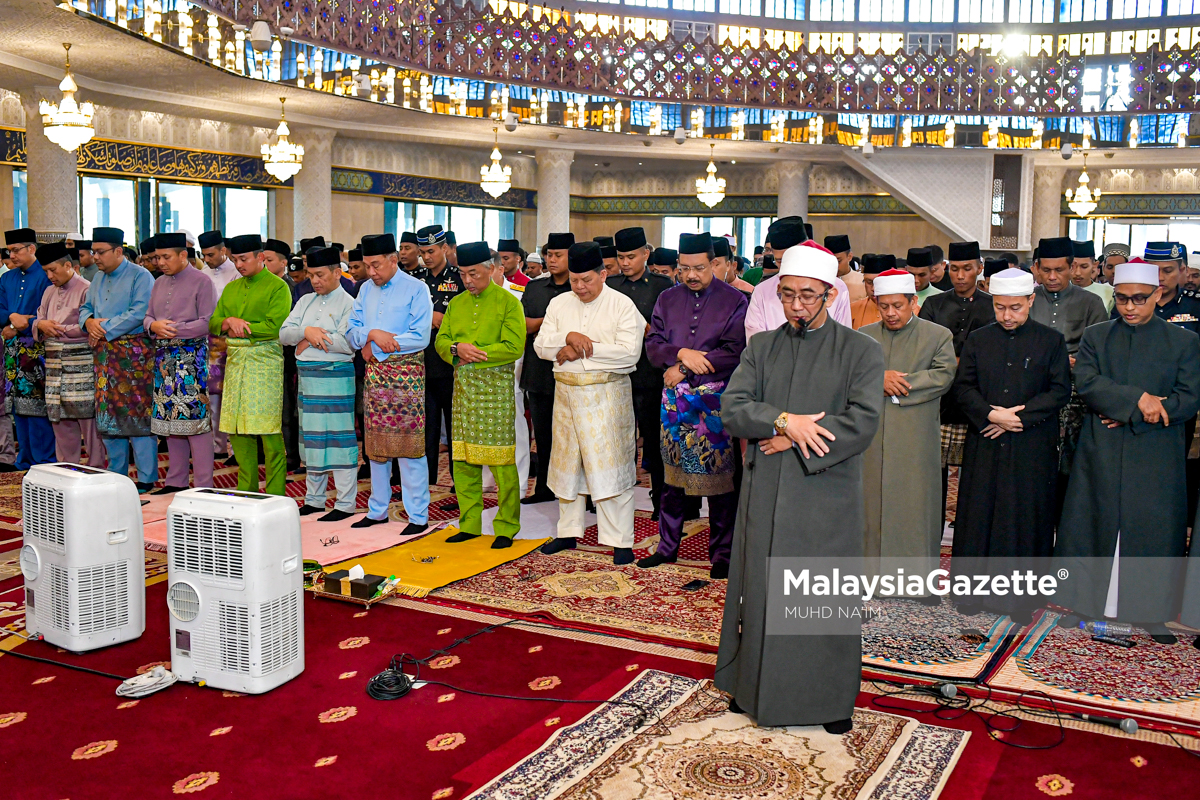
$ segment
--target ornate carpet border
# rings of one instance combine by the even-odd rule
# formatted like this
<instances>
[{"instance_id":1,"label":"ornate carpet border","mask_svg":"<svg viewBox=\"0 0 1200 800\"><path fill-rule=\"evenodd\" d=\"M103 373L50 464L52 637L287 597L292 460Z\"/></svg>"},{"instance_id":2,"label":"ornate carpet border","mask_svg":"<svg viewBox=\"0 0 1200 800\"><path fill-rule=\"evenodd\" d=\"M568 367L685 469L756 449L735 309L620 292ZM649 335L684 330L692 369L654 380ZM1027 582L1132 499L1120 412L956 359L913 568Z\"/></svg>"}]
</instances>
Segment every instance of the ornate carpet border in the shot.
<instances>
[{"instance_id":1,"label":"ornate carpet border","mask_svg":"<svg viewBox=\"0 0 1200 800\"><path fill-rule=\"evenodd\" d=\"M569 629L548 624L537 624L532 621L524 621L508 626L527 631L565 639L620 648L626 650L699 663L716 664L716 655L657 643L648 642L616 636ZM485 613L457 607L403 598L390 598L382 602L386 605L390 605L487 624L491 624L515 618Z\"/></svg>"}]
</instances>

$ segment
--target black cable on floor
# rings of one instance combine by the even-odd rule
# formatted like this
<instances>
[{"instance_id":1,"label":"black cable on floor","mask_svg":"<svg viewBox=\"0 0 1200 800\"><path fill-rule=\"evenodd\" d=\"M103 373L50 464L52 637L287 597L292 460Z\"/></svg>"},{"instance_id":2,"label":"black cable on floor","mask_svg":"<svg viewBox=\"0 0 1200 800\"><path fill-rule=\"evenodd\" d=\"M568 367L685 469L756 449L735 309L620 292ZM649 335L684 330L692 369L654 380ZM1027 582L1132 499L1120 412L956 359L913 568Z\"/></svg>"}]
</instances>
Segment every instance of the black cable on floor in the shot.
<instances>
[{"instance_id":1,"label":"black cable on floor","mask_svg":"<svg viewBox=\"0 0 1200 800\"><path fill-rule=\"evenodd\" d=\"M55 665L82 672L96 675L117 680L123 682L128 679L123 677L109 673L81 666L30 655L18 652L14 650L3 651L2 655L7 655L47 664Z\"/></svg>"}]
</instances>

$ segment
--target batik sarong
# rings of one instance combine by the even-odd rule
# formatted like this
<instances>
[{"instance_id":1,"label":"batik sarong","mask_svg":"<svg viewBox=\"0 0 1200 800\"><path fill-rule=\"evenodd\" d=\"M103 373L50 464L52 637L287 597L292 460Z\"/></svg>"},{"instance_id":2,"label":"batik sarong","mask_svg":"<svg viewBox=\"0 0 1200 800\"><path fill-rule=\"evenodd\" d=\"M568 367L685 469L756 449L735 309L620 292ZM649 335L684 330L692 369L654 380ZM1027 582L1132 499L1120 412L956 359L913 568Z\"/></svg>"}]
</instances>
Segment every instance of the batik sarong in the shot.
<instances>
[{"instance_id":1,"label":"batik sarong","mask_svg":"<svg viewBox=\"0 0 1200 800\"><path fill-rule=\"evenodd\" d=\"M268 435L281 433L283 398L283 351L278 341L254 342L248 339L228 337L225 370L225 386L228 391L223 391L219 428L221 432L239 435Z\"/></svg>"},{"instance_id":2,"label":"batik sarong","mask_svg":"<svg viewBox=\"0 0 1200 800\"><path fill-rule=\"evenodd\" d=\"M630 378L626 375L605 372L555 373L555 410L553 422L553 443L549 467L548 486L557 498L573 501L580 494L589 494L595 502L617 496L636 486L636 464L637 450Z\"/></svg>"},{"instance_id":3,"label":"batik sarong","mask_svg":"<svg viewBox=\"0 0 1200 800\"><path fill-rule=\"evenodd\" d=\"M12 401L12 413L23 416L46 416L44 396L45 372L44 344L24 335L19 335L7 341L5 348L5 378L7 395Z\"/></svg>"},{"instance_id":4,"label":"batik sarong","mask_svg":"<svg viewBox=\"0 0 1200 800\"><path fill-rule=\"evenodd\" d=\"M402 355L394 355L382 362L375 360L367 363L364 391L364 448L369 459L379 462L394 458L419 458L425 455L425 382L424 351Z\"/></svg>"},{"instance_id":5,"label":"batik sarong","mask_svg":"<svg viewBox=\"0 0 1200 800\"><path fill-rule=\"evenodd\" d=\"M665 481L670 485L683 489L690 496L711 496L733 492L735 463L734 443L721 418L721 397L727 383L723 380L693 386L686 381L682 381L673 388L664 387L662 396L660 439Z\"/></svg>"},{"instance_id":6,"label":"batik sarong","mask_svg":"<svg viewBox=\"0 0 1200 800\"><path fill-rule=\"evenodd\" d=\"M301 398L300 413L306 466L309 473L343 469L358 469L358 447L355 429L354 403L355 399L355 373L353 363L348 361L338 362L301 361L297 362Z\"/></svg>"},{"instance_id":7,"label":"batik sarong","mask_svg":"<svg viewBox=\"0 0 1200 800\"><path fill-rule=\"evenodd\" d=\"M208 338L208 358L209 364L207 389L209 394L222 394L227 352L226 336L210 336Z\"/></svg>"},{"instance_id":8,"label":"batik sarong","mask_svg":"<svg viewBox=\"0 0 1200 800\"><path fill-rule=\"evenodd\" d=\"M94 350L96 369L96 402L95 415L97 432L102 436L113 438L147 436L152 435L150 421L153 398L155 346L143 333L124 335L112 341L102 340Z\"/></svg>"},{"instance_id":9,"label":"batik sarong","mask_svg":"<svg viewBox=\"0 0 1200 800\"><path fill-rule=\"evenodd\" d=\"M941 423L940 428L941 462L942 467L955 466L961 466L968 427L966 423Z\"/></svg>"},{"instance_id":10,"label":"batik sarong","mask_svg":"<svg viewBox=\"0 0 1200 800\"><path fill-rule=\"evenodd\" d=\"M47 416L50 422L56 423L66 419L92 419L95 415L96 391L94 352L87 342L65 343L54 340L45 341L45 399Z\"/></svg>"},{"instance_id":11,"label":"batik sarong","mask_svg":"<svg viewBox=\"0 0 1200 800\"><path fill-rule=\"evenodd\" d=\"M460 364L455 369L452 408L452 460L478 465L515 465L516 454L514 375L515 363L497 366L488 366L484 364Z\"/></svg>"},{"instance_id":12,"label":"batik sarong","mask_svg":"<svg viewBox=\"0 0 1200 800\"><path fill-rule=\"evenodd\" d=\"M157 341L154 377L154 389L151 427L154 434L162 436L191 436L209 432L212 428L207 387L209 366L207 337L175 338Z\"/></svg>"}]
</instances>

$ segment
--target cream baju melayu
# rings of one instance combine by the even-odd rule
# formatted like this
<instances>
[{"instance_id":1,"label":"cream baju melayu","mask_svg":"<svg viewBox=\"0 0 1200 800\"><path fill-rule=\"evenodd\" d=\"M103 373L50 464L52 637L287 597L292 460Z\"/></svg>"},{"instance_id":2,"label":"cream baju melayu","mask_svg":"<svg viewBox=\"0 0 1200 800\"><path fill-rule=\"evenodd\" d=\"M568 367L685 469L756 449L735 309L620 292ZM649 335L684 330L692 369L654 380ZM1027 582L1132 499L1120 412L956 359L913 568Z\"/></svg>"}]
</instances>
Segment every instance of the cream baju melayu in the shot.
<instances>
[{"instance_id":1,"label":"cream baju melayu","mask_svg":"<svg viewBox=\"0 0 1200 800\"><path fill-rule=\"evenodd\" d=\"M605 285L591 303L584 303L571 291L551 300L533 347L541 359L554 361L572 331L583 334L593 341L592 356L554 365L556 409L548 484L559 500L558 538L582 537L584 530L585 495L591 496L597 508L599 544L616 548L633 548L634 490L636 483L636 429L629 374L633 371L641 355L646 323L629 298Z\"/></svg>"}]
</instances>

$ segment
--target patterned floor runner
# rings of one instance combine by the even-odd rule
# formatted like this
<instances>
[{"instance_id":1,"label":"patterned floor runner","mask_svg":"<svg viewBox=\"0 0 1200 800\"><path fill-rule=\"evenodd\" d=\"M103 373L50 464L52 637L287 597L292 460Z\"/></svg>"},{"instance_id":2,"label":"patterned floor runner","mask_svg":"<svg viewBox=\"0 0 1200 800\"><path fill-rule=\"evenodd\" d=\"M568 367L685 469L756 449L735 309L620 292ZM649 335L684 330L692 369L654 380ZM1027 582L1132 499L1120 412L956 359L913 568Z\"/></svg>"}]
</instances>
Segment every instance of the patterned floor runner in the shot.
<instances>
[{"instance_id":1,"label":"patterned floor runner","mask_svg":"<svg viewBox=\"0 0 1200 800\"><path fill-rule=\"evenodd\" d=\"M908 600L896 599L882 600L876 599L867 604L873 616L863 627L863 663L865 668L903 673L934 679L961 681L974 681L983 677L1009 644L1018 627L1007 617L984 612L971 616L960 615L951 604L944 600L937 606L927 606Z\"/></svg>"},{"instance_id":2,"label":"patterned floor runner","mask_svg":"<svg viewBox=\"0 0 1200 800\"><path fill-rule=\"evenodd\" d=\"M757 728L748 717L727 711L728 700L707 682L647 669L606 704L572 726L559 730L544 746L469 797L473 800L506 800L517 797L562 800L601 798L638 798L642 800L673 800L677 798L770 798L774 800L822 800L872 798L936 800L965 747L970 734L964 731L921 724L912 719L867 709L855 709L855 730L839 737L818 728ZM636 721L643 708L657 722L638 733Z\"/></svg>"}]
</instances>

